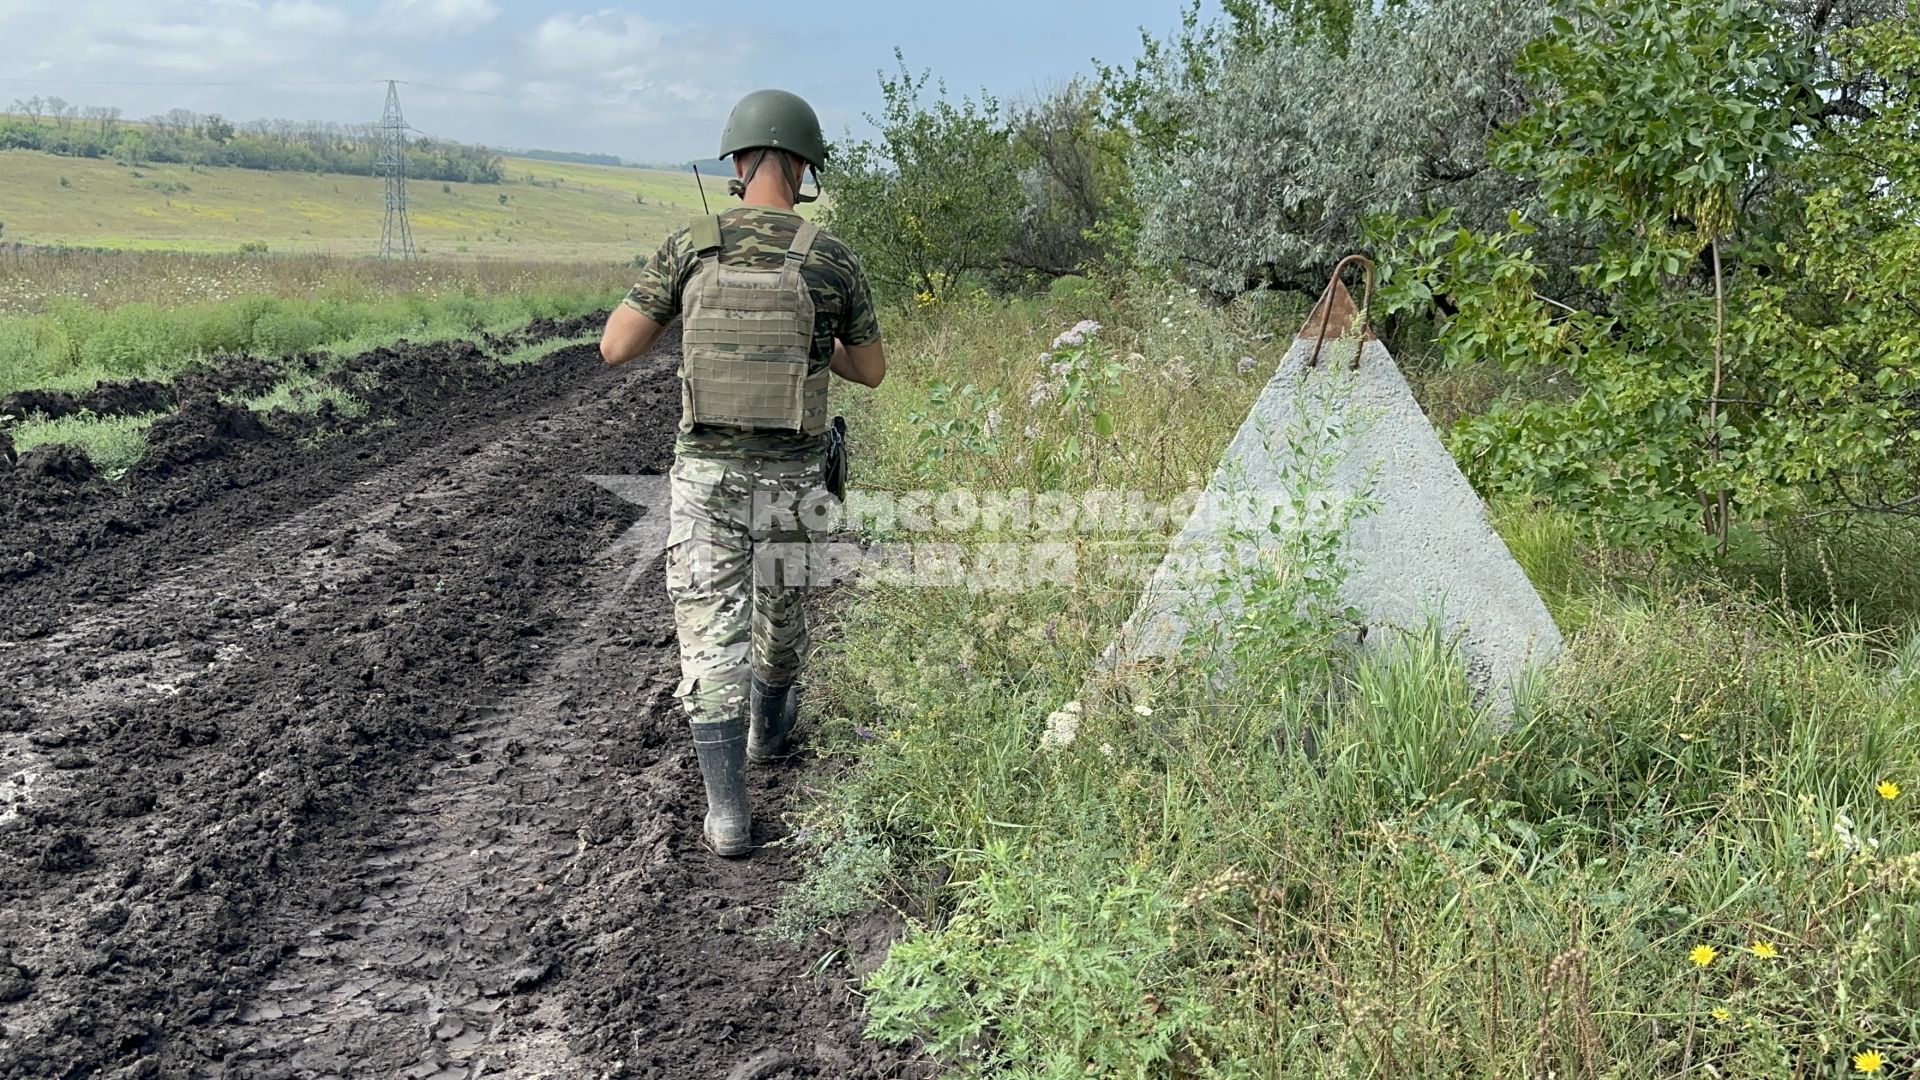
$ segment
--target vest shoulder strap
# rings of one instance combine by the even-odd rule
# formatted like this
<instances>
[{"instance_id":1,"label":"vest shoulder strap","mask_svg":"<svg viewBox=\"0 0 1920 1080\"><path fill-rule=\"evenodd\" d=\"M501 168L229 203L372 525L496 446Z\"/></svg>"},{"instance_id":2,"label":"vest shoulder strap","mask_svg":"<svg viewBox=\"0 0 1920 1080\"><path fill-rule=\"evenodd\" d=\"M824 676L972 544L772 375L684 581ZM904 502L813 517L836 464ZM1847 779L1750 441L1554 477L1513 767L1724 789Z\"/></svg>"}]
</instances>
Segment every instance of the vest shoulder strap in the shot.
<instances>
[{"instance_id":1,"label":"vest shoulder strap","mask_svg":"<svg viewBox=\"0 0 1920 1080\"><path fill-rule=\"evenodd\" d=\"M718 216L702 216L693 219L689 227L689 236L696 254L718 253L722 246L720 222Z\"/></svg>"},{"instance_id":2,"label":"vest shoulder strap","mask_svg":"<svg viewBox=\"0 0 1920 1080\"><path fill-rule=\"evenodd\" d=\"M787 259L797 263L804 263L808 256L821 230L819 225L808 220L801 225L787 254Z\"/></svg>"}]
</instances>

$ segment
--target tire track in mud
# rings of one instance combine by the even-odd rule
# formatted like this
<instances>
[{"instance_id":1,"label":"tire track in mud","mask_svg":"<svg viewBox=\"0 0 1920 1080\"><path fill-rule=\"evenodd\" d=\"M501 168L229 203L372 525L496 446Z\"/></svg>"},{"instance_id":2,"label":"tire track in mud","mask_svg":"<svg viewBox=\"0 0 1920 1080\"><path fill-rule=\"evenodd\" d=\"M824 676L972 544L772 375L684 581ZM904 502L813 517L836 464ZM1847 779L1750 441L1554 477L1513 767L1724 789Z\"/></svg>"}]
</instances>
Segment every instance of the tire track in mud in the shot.
<instances>
[{"instance_id":1,"label":"tire track in mud","mask_svg":"<svg viewBox=\"0 0 1920 1080\"><path fill-rule=\"evenodd\" d=\"M671 695L676 663L658 566L625 590L626 569L598 559L634 512L581 479L586 474L665 470L678 400L668 357L634 373L602 372L590 347L560 352L536 369L312 450L276 444L74 512L83 552L3 591L0 639L0 974L0 1076L908 1076L904 1057L863 1042L842 971L814 972L823 945L788 947L756 934L796 867L772 850L735 865L698 849L699 781ZM757 807L770 819L792 773L757 773ZM855 953L885 945L889 923L860 928Z\"/></svg>"}]
</instances>

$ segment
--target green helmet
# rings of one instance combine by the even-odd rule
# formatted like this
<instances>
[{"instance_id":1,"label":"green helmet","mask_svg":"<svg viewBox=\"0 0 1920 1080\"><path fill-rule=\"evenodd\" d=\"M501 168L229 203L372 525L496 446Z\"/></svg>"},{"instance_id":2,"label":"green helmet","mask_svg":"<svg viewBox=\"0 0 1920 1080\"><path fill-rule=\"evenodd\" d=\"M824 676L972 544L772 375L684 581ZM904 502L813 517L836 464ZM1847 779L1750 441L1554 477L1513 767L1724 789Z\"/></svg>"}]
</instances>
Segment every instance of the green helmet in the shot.
<instances>
[{"instance_id":1,"label":"green helmet","mask_svg":"<svg viewBox=\"0 0 1920 1080\"><path fill-rule=\"evenodd\" d=\"M790 92L774 89L750 92L734 108L723 132L719 156L723 158L745 150L770 147L789 151L809 163L817 172L823 169L827 156L827 148L816 113L805 100Z\"/></svg>"}]
</instances>

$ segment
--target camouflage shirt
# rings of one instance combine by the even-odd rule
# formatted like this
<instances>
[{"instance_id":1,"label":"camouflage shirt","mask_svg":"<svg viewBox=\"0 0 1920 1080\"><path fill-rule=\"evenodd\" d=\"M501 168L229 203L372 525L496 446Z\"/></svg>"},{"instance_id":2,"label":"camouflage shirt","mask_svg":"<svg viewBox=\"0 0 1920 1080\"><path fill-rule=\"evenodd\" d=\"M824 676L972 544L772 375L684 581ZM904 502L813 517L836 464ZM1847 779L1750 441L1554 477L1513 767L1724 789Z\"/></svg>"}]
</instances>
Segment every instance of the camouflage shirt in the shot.
<instances>
[{"instance_id":1,"label":"camouflage shirt","mask_svg":"<svg viewBox=\"0 0 1920 1080\"><path fill-rule=\"evenodd\" d=\"M822 231L802 271L816 310L809 369L815 373L829 366L836 337L850 346L868 345L880 339L879 324L866 279L856 256L843 242ZM720 213L724 264L759 269L777 269L804 219L795 212L747 203ZM688 227L674 232L647 264L624 302L664 326L681 313L683 294L699 265ZM677 450L681 453L807 458L824 452L825 437L700 425L678 437Z\"/></svg>"}]
</instances>

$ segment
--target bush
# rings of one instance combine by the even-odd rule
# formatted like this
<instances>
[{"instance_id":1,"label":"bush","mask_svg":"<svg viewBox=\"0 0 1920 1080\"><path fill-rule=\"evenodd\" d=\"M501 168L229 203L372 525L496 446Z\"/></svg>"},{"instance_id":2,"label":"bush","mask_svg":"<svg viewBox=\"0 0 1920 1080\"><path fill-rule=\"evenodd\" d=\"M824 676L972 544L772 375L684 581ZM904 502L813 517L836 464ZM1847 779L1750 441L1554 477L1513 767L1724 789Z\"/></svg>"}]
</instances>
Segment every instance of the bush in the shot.
<instances>
[{"instance_id":1,"label":"bush","mask_svg":"<svg viewBox=\"0 0 1920 1080\"><path fill-rule=\"evenodd\" d=\"M316 349L330 338L328 329L321 321L302 311L283 308L264 313L254 324L252 346L255 351L271 355L294 355Z\"/></svg>"},{"instance_id":2,"label":"bush","mask_svg":"<svg viewBox=\"0 0 1920 1080\"><path fill-rule=\"evenodd\" d=\"M144 376L153 372L166 362L185 353L192 340L183 318L151 304L128 304L100 318L80 346L79 357L84 365L118 377Z\"/></svg>"}]
</instances>

